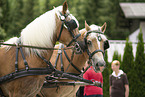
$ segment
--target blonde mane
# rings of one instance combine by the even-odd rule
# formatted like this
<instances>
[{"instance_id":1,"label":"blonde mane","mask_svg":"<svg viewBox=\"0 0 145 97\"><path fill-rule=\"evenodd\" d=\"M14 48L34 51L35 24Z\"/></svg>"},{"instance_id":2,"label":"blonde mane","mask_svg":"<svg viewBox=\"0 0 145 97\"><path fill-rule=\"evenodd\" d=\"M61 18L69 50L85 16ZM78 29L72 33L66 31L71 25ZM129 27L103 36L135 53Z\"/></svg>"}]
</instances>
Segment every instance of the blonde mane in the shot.
<instances>
[{"instance_id":1,"label":"blonde mane","mask_svg":"<svg viewBox=\"0 0 145 97\"><path fill-rule=\"evenodd\" d=\"M51 48L54 47L54 35L56 35L56 16L60 17L60 12L62 12L62 6L61 6L54 8L54 9L47 12L38 17L24 28L21 33L20 40L21 44L26 45L42 47L47 47ZM27 54L34 53L32 52L36 53L34 52L40 53L44 52L43 50L33 49L29 49L27 48L25 49ZM16 43L18 40L15 39L15 42L13 41L14 42L9 41L14 39L10 39L6 42L8 43ZM67 12L69 12L68 9Z\"/></svg>"}]
</instances>

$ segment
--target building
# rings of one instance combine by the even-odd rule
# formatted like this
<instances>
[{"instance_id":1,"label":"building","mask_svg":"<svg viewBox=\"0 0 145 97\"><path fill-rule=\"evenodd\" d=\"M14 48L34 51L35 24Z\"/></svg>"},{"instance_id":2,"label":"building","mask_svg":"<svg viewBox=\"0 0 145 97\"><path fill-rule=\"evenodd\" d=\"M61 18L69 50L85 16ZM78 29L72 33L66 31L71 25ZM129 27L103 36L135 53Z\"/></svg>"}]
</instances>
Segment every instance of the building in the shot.
<instances>
[{"instance_id":1,"label":"building","mask_svg":"<svg viewBox=\"0 0 145 97\"><path fill-rule=\"evenodd\" d=\"M142 30L144 43L145 41L145 3L120 3L120 6L123 12L126 19L131 19L129 20L133 23L130 26L130 28L132 32L133 33L129 35L129 41L133 43L133 50L134 58L136 53L136 48L138 40L137 37L140 31L140 27ZM123 58L125 43L127 41L123 40L110 40L110 48L108 50L108 61L111 62L113 57L114 51L117 50L120 55L121 53L121 55Z\"/></svg>"}]
</instances>

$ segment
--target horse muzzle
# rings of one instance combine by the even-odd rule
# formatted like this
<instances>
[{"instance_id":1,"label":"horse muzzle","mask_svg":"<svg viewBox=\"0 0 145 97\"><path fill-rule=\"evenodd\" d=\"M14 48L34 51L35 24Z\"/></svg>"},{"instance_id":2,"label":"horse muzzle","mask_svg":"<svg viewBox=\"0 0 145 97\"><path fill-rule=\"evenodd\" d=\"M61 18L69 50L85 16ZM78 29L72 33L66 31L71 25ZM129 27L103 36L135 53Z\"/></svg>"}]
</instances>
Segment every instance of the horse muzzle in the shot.
<instances>
[{"instance_id":1,"label":"horse muzzle","mask_svg":"<svg viewBox=\"0 0 145 97\"><path fill-rule=\"evenodd\" d=\"M95 63L91 65L95 65L93 66L95 72L103 72L103 70L104 70L106 66L106 62L104 61L100 61L98 62L95 64Z\"/></svg>"}]
</instances>

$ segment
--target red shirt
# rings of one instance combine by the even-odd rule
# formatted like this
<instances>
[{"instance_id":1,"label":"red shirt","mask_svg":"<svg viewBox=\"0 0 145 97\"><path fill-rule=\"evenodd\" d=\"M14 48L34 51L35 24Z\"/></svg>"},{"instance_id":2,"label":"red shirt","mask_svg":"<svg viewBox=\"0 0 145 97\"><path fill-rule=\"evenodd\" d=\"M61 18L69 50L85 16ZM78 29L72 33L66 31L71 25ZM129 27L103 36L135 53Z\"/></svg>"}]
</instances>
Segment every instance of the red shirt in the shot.
<instances>
[{"instance_id":1,"label":"red shirt","mask_svg":"<svg viewBox=\"0 0 145 97\"><path fill-rule=\"evenodd\" d=\"M88 80L92 80L92 79L96 81L98 81L102 83L103 83L103 77L101 71L100 73L96 73L93 68L92 66L84 73L83 78ZM99 87L95 86L88 85L84 87L84 96L85 94L88 95L103 95L103 89Z\"/></svg>"}]
</instances>

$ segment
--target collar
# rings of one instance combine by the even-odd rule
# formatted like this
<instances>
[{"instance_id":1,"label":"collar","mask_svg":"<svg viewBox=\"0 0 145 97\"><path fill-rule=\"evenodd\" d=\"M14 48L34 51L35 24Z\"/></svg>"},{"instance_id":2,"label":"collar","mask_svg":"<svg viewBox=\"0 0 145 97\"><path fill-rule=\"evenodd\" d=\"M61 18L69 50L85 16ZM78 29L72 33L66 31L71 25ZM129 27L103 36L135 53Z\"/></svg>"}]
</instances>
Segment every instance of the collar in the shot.
<instances>
[{"instance_id":1,"label":"collar","mask_svg":"<svg viewBox=\"0 0 145 97\"><path fill-rule=\"evenodd\" d=\"M118 76L117 74L116 76L115 72L114 70L112 74L114 77L118 77L124 73L122 70L119 70Z\"/></svg>"}]
</instances>

